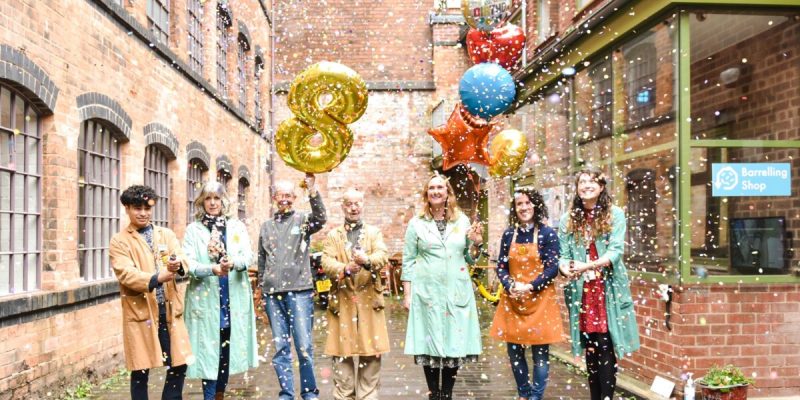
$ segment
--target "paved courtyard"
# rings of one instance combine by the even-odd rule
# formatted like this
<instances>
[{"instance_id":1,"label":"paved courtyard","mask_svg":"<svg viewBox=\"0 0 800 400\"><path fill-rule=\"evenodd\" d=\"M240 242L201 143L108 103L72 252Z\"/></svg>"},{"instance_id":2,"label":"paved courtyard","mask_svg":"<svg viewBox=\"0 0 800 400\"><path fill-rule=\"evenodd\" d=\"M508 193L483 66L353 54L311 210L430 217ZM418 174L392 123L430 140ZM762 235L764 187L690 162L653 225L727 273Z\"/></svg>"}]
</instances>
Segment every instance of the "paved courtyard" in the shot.
<instances>
[{"instance_id":1,"label":"paved courtyard","mask_svg":"<svg viewBox=\"0 0 800 400\"><path fill-rule=\"evenodd\" d=\"M494 311L492 306L479 301L480 319L484 334L483 342L484 350L479 362L463 368L459 373L454 393L455 399L517 399L513 377L509 366L504 343L486 336ZM386 355L382 365L382 384L380 394L381 399L425 399L427 392L421 367L414 365L412 358L402 353L407 313L397 300L387 301L387 315L392 351ZM257 369L231 378L227 398L240 399L275 399L280 388L270 361L273 352L269 327L260 323L259 340L263 350L261 364ZM585 377L575 372L556 359L551 359L550 380L546 394L548 399L589 399L589 394ZM331 359L317 351L315 355L315 370L322 399L331 399L333 388L331 373ZM128 382L121 382L105 391L92 393L95 399L128 399ZM314 331L315 351L323 348L326 332L326 320L324 311L318 310ZM159 399L164 375L164 368L151 372L150 399ZM188 380L184 392L186 398L193 399L202 398L202 388L199 380ZM299 388L298 375L295 367L295 387Z\"/></svg>"}]
</instances>

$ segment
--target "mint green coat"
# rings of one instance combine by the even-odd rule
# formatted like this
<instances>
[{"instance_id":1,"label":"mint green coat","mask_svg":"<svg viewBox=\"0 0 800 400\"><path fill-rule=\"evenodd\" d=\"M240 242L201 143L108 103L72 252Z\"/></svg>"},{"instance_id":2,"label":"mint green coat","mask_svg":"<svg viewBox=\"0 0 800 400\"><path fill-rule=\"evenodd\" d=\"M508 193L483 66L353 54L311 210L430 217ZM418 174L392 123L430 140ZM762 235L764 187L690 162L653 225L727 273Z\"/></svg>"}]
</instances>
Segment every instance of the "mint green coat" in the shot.
<instances>
[{"instance_id":1,"label":"mint green coat","mask_svg":"<svg viewBox=\"0 0 800 400\"><path fill-rule=\"evenodd\" d=\"M479 323L474 293L467 263L473 263L468 251L471 243L466 236L471 223L463 213L455 222L448 222L444 240L440 234L434 221L417 216L409 222L405 236L402 273L401 280L411 282L412 299L408 320L404 354L457 358L480 354L482 349Z\"/></svg>"},{"instance_id":2,"label":"mint green coat","mask_svg":"<svg viewBox=\"0 0 800 400\"><path fill-rule=\"evenodd\" d=\"M606 307L609 331L617 357L621 359L627 354L639 349L640 345L638 329L627 271L623 263L624 243L626 232L626 218L622 208L611 206L611 232L600 236L595 242L599 257L607 256L612 264L611 268L604 268ZM567 283L564 289L565 300L569 313L569 325L572 353L579 356L585 347L579 329L579 316L582 300L584 280L582 276ZM573 233L566 233L570 213L565 213L561 219L558 233L561 250L561 264L567 263L571 260L586 262L587 258L586 244L578 242Z\"/></svg>"},{"instance_id":3,"label":"mint green coat","mask_svg":"<svg viewBox=\"0 0 800 400\"><path fill-rule=\"evenodd\" d=\"M210 232L202 223L195 221L187 227L184 238L183 249L189 262L189 281L185 296L185 311L184 315L192 349L196 358L194 363L188 366L187 377L213 380L217 380L220 348L220 313L219 280L212 272L211 268L213 264L208 255L207 246L211 236ZM255 317L252 292L247 270L253 261L253 254L249 237L246 227L240 220L228 219L226 229L226 247L228 255L234 266L229 273L229 294L231 314L230 363L230 376L258 366Z\"/></svg>"}]
</instances>

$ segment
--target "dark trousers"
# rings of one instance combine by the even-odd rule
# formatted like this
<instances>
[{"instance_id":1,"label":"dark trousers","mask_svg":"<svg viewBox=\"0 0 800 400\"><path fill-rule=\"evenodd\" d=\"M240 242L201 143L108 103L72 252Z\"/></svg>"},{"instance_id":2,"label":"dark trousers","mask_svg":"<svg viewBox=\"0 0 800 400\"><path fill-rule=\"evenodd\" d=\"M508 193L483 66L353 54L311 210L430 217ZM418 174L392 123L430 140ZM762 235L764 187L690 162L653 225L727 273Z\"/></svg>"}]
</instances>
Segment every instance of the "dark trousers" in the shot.
<instances>
[{"instance_id":1,"label":"dark trousers","mask_svg":"<svg viewBox=\"0 0 800 400\"><path fill-rule=\"evenodd\" d=\"M170 347L170 340L166 315L159 315L159 322L158 337L161 346L165 363L168 367L167 375L162 392L162 400L181 400L187 366L183 365L175 367L171 367ZM148 400L148 391L149 369L131 371L131 396L132 400Z\"/></svg>"},{"instance_id":2,"label":"dark trousers","mask_svg":"<svg viewBox=\"0 0 800 400\"><path fill-rule=\"evenodd\" d=\"M587 368L589 375L589 383L591 398L593 400L613 400L616 383L617 362L610 334L608 333L582 333L587 336L585 359Z\"/></svg>"},{"instance_id":3,"label":"dark trousers","mask_svg":"<svg viewBox=\"0 0 800 400\"><path fill-rule=\"evenodd\" d=\"M216 380L202 380L204 399L214 399L217 393L224 393L228 382L229 374L230 344L231 327L220 329L220 355L218 367L218 376Z\"/></svg>"}]
</instances>

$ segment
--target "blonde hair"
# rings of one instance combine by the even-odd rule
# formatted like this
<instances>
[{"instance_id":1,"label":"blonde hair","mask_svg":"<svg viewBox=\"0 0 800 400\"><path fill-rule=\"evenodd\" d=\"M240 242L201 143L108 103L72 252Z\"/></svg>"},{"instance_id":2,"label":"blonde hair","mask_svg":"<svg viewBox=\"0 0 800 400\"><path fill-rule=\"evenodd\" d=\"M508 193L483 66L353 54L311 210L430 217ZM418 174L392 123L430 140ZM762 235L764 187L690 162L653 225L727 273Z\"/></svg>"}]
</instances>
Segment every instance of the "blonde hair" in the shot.
<instances>
[{"instance_id":1,"label":"blonde hair","mask_svg":"<svg viewBox=\"0 0 800 400\"><path fill-rule=\"evenodd\" d=\"M204 202L211 194L215 194L222 200L222 206L221 215L224 216L229 217L231 203L226 193L225 187L220 182L214 181L209 181L204 184L202 189L199 193L193 204L195 209L195 220L201 220L206 213Z\"/></svg>"},{"instance_id":2,"label":"blonde hair","mask_svg":"<svg viewBox=\"0 0 800 400\"><path fill-rule=\"evenodd\" d=\"M428 191L431 181L436 178L442 179L447 187L447 198L445 202L445 220L450 221L456 221L462 213L457 204L454 190L447 177L436 173L424 184L422 192L423 210L420 216L429 219L434 219L428 199Z\"/></svg>"}]
</instances>

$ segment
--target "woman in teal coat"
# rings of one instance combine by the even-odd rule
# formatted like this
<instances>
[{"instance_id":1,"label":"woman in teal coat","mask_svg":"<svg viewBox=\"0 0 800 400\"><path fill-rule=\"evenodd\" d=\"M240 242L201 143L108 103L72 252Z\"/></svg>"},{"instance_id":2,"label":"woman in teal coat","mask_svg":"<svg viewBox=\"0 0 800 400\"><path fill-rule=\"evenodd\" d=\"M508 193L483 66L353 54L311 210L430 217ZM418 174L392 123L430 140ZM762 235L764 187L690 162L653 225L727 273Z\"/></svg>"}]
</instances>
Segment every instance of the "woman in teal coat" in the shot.
<instances>
[{"instance_id":1,"label":"woman in teal coat","mask_svg":"<svg viewBox=\"0 0 800 400\"><path fill-rule=\"evenodd\" d=\"M617 358L622 358L640 347L639 337L627 272L623 262L626 221L624 212L618 207L612 205L610 196L606 190L606 178L600 170L586 169L579 172L576 179L576 194L569 212L565 213L561 219L558 233L561 251L559 270L571 280L565 287L565 297L570 319L569 324L572 352L576 357L584 350L589 379L589 385L592 400L610 399L614 397Z\"/></svg>"},{"instance_id":2,"label":"woman in teal coat","mask_svg":"<svg viewBox=\"0 0 800 400\"><path fill-rule=\"evenodd\" d=\"M183 249L189 262L189 281L185 299L185 320L196 361L188 367L187 377L203 379L204 399L219 399L223 398L229 375L243 372L258 365L255 319L252 291L247 270L253 259L252 249L246 227L241 221L228 217L230 202L222 185L213 181L205 184L194 203L197 219L186 228Z\"/></svg>"},{"instance_id":3,"label":"woman in teal coat","mask_svg":"<svg viewBox=\"0 0 800 400\"><path fill-rule=\"evenodd\" d=\"M403 304L409 311L405 349L405 354L413 355L415 363L423 366L430 399L452 399L452 393L458 368L465 363L476 361L481 351L480 327L470 274L467 266L479 253L482 239L480 223L470 224L468 218L458 209L453 188L443 176L435 175L425 184L422 196L424 203L422 214L411 219L405 235L402 274L404 293Z\"/></svg>"}]
</instances>

